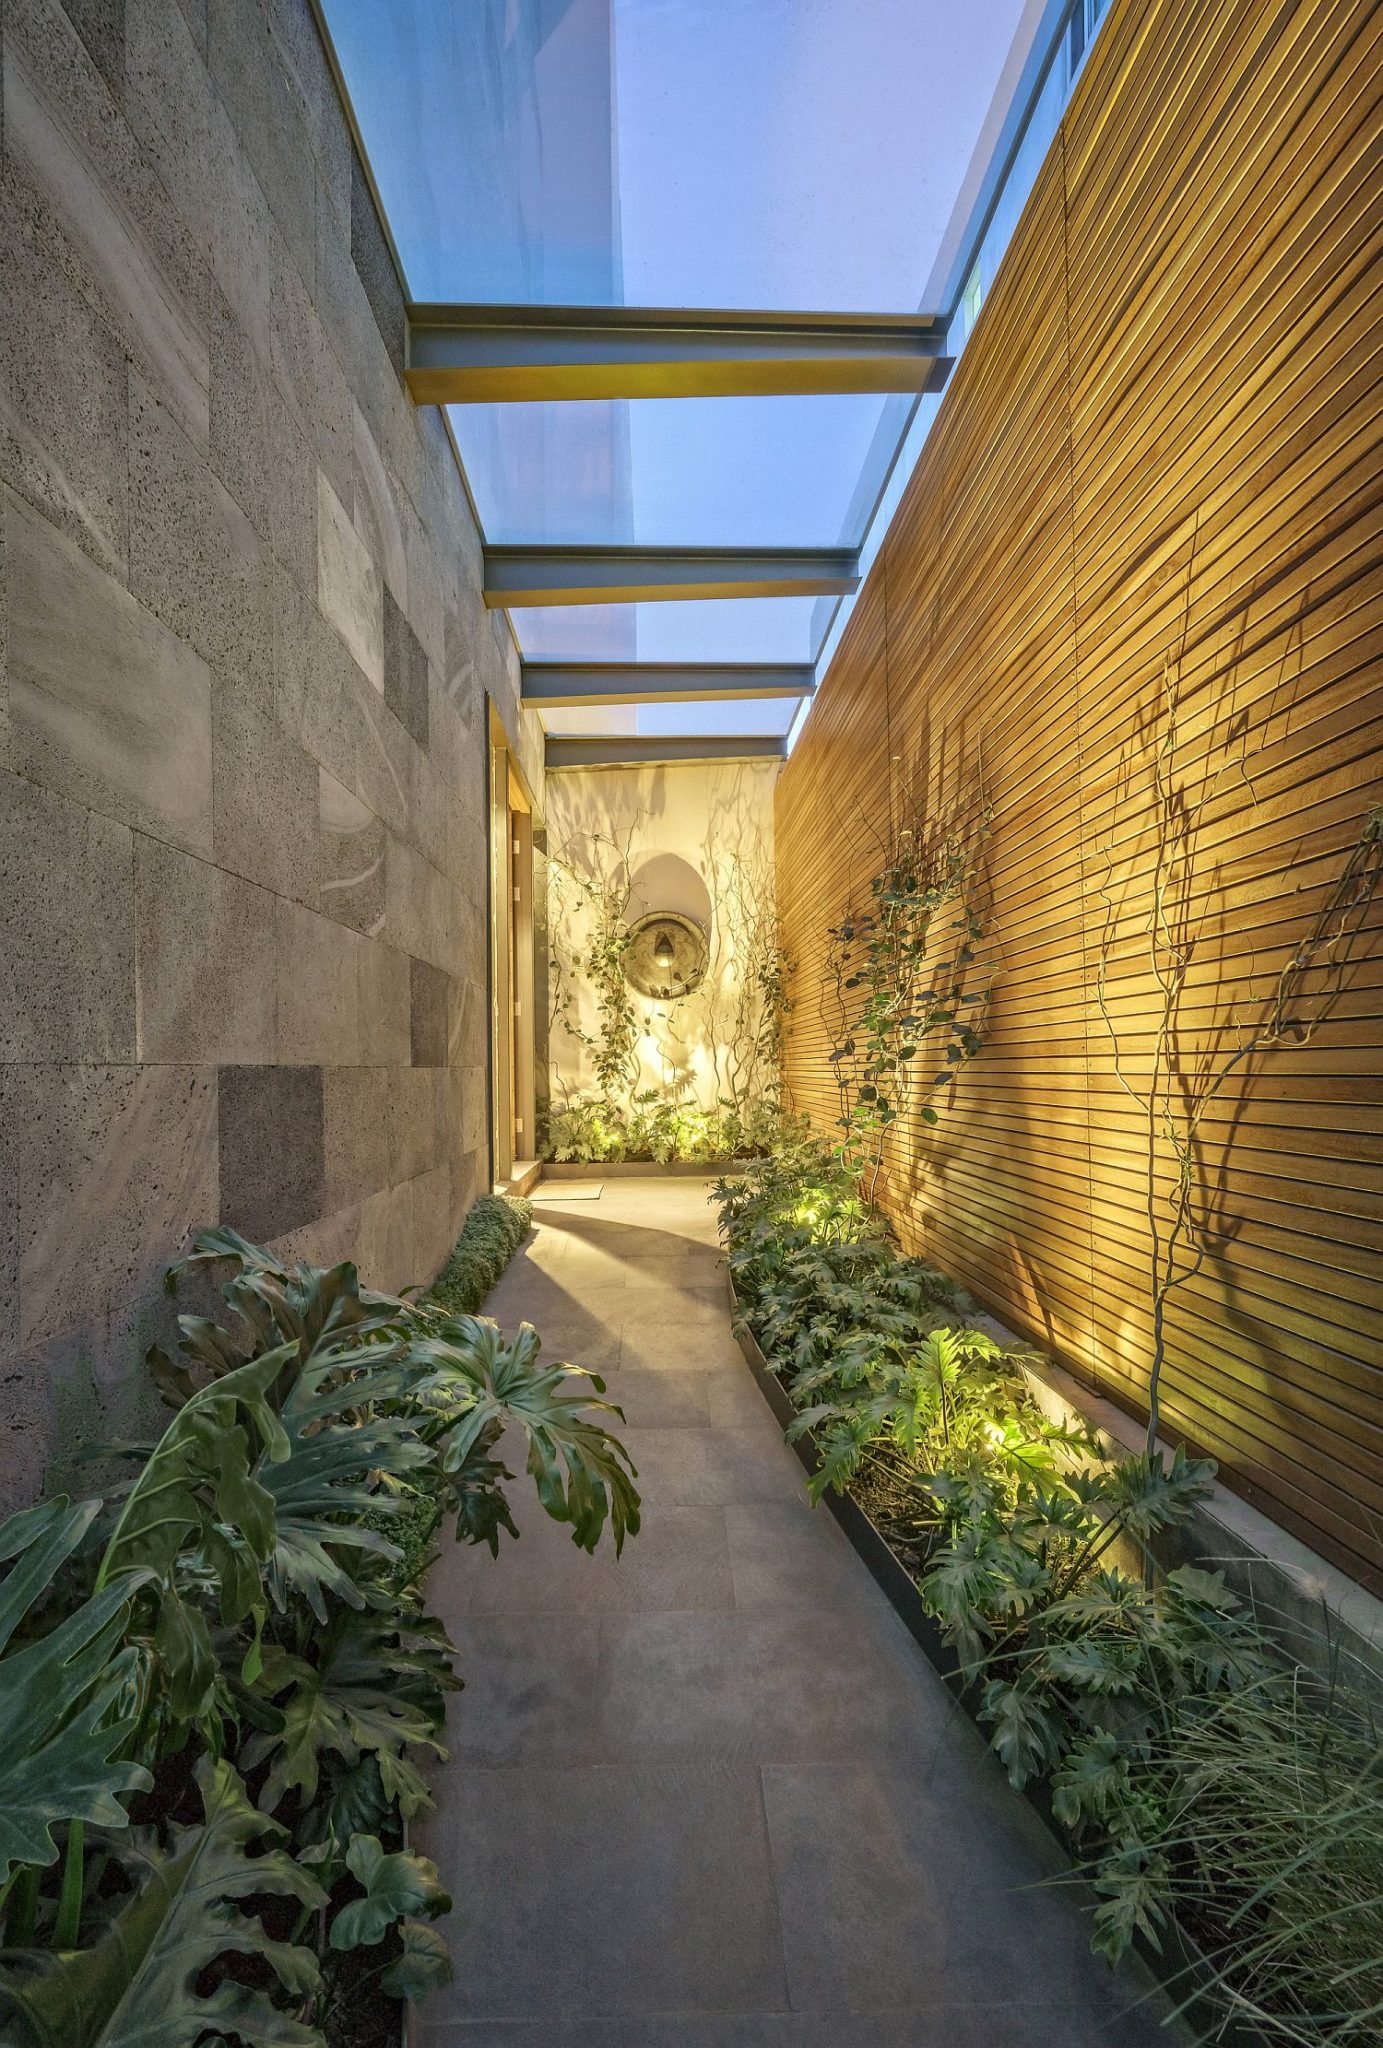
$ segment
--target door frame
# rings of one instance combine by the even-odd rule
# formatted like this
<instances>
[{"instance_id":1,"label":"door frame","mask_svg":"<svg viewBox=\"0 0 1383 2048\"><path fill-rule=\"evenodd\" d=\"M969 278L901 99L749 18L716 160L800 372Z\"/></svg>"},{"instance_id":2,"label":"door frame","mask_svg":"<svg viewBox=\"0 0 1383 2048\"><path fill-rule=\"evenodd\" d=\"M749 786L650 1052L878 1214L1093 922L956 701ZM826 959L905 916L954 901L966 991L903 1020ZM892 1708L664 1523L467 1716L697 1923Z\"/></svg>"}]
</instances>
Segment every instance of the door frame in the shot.
<instances>
[{"instance_id":1,"label":"door frame","mask_svg":"<svg viewBox=\"0 0 1383 2048\"><path fill-rule=\"evenodd\" d=\"M499 715L491 703L489 721L490 972L491 1003L490 1114L492 1179L497 1187L507 1184L536 1156L536 1104L533 819L533 797Z\"/></svg>"}]
</instances>

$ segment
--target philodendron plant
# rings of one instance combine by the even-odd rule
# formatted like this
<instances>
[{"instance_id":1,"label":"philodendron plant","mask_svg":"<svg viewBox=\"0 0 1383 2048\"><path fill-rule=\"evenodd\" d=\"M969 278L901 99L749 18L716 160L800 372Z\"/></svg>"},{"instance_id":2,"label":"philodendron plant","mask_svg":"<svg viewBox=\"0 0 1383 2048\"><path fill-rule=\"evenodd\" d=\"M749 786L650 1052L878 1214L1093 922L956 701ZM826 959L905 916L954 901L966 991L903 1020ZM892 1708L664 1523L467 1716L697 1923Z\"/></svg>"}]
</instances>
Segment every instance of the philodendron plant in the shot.
<instances>
[{"instance_id":1,"label":"philodendron plant","mask_svg":"<svg viewBox=\"0 0 1383 2048\"><path fill-rule=\"evenodd\" d=\"M192 2048L209 2039L320 2048L369 1998L416 1999L450 1974L437 1920L451 1904L430 1862L402 1847L402 1822L430 1804L422 1763L439 1755L453 1650L417 1588L435 1530L450 1516L459 1538L497 1547L501 1528L515 1534L500 1439L522 1439L539 1501L589 1551L608 1527L617 1546L639 1527L638 1492L598 1378L539 1361L535 1331L507 1341L491 1322L362 1290L353 1266L289 1268L228 1230L205 1232L184 1265L225 1268L229 1322L183 1315L177 1355L151 1353L150 1366L173 1415L157 1444L116 1447L134 1461L134 1478L112 1501L52 1499L0 1525L0 2040L19 2048Z\"/></svg>"}]
</instances>

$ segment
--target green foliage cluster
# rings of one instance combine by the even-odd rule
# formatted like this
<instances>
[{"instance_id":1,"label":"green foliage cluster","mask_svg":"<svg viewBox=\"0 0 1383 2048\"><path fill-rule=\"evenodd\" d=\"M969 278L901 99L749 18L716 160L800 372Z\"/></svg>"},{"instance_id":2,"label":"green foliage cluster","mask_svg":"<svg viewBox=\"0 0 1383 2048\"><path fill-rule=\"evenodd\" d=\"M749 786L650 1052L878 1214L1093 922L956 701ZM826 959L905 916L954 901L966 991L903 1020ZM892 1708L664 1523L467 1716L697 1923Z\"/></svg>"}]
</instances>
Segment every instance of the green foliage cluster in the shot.
<instances>
[{"instance_id":1,"label":"green foliage cluster","mask_svg":"<svg viewBox=\"0 0 1383 2048\"><path fill-rule=\"evenodd\" d=\"M777 1097L764 1096L742 1105L722 1097L712 1109L650 1089L638 1091L623 1105L595 1097L578 1098L548 1112L543 1125L541 1156L552 1161L690 1163L756 1158L766 1155L781 1137L787 1123Z\"/></svg>"},{"instance_id":2,"label":"green foliage cluster","mask_svg":"<svg viewBox=\"0 0 1383 2048\"><path fill-rule=\"evenodd\" d=\"M981 799L975 816L965 824L903 825L890 845L883 865L870 881L868 907L851 911L829 932L827 974L834 993L834 1046L829 1058L840 1099L839 1126L845 1147L866 1162L872 1181L881 1169L887 1133L921 1087L915 1114L927 1125L936 1125L940 1114L930 1098L953 1082L961 1066L982 1048L990 985L967 987L986 928L980 876L981 853L990 828L990 809Z\"/></svg>"},{"instance_id":3,"label":"green foliage cluster","mask_svg":"<svg viewBox=\"0 0 1383 2048\"><path fill-rule=\"evenodd\" d=\"M1331 1686L1294 1665L1218 1574L1187 1565L1160 1571L1153 1553L1205 1495L1215 1468L1178 1452L1117 1458L1084 1426L1052 1419L1036 1401L1020 1355L1007 1355L975 1325L975 1303L924 1262L901 1255L840 1154L804 1139L715 1191L741 1312L798 1410L788 1434L812 1430L822 1459L812 1489L850 1489L908 1567L957 1660L970 1703L1017 1788L1042 1784L1097 1893L1092 1946L1117 1961L1137 1934L1160 1946L1174 1917L1208 1951L1220 2010L1282 2041L1351 2044L1377 2039L1383 2005L1383 1761L1367 1693L1340 1680Z\"/></svg>"},{"instance_id":4,"label":"green foliage cluster","mask_svg":"<svg viewBox=\"0 0 1383 2048\"><path fill-rule=\"evenodd\" d=\"M150 1365L172 1417L158 1443L122 1446L134 1476L114 1500L50 1500L0 1525L0 2037L19 2048L128 2048L154 2040L183 2048L214 2040L320 2048L369 1997L415 1999L450 1973L436 1921L450 1906L431 1863L400 1848L402 1822L430 1804L421 1760L440 1754L446 1692L457 1684L443 1628L425 1610L418 1582L440 1523L497 1551L501 1530L516 1536L499 1439L522 1442L540 1505L590 1551L608 1528L617 1550L640 1523L638 1493L598 1378L539 1360L538 1334L525 1324L515 1338L441 1300L412 1303L362 1289L353 1266L287 1266L225 1229L204 1232L169 1280L205 1267L222 1276L226 1319L184 1313L176 1353L151 1352Z\"/></svg>"},{"instance_id":5,"label":"green foliage cluster","mask_svg":"<svg viewBox=\"0 0 1383 2048\"><path fill-rule=\"evenodd\" d=\"M532 1204L523 1198L502 1194L481 1196L472 1204L454 1248L427 1295L438 1306L462 1313L474 1313L480 1309L532 1224Z\"/></svg>"}]
</instances>

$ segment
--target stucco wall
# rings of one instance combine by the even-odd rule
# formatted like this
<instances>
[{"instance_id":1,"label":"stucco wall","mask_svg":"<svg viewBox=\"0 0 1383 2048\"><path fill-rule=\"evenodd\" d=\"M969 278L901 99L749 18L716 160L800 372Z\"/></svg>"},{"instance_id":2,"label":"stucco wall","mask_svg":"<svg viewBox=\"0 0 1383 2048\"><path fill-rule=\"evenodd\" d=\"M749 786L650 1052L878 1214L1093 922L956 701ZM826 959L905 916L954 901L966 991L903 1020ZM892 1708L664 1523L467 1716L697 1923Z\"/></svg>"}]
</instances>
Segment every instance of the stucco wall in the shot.
<instances>
[{"instance_id":1,"label":"stucco wall","mask_svg":"<svg viewBox=\"0 0 1383 2048\"><path fill-rule=\"evenodd\" d=\"M669 764L626 769L563 771L548 778L545 797L549 864L549 947L565 970L576 1022L587 1032L598 1028L595 994L588 979L568 965L587 941L577 890L563 884L562 867L585 874L625 869L636 890L631 909L697 911L691 896L683 903L669 874L668 855L694 871L709 899L709 969L701 990L671 1005L634 997L643 1034L640 1046L641 1086L682 1094L708 1108L725 1089L739 1004L745 910L770 904L773 896L773 795L777 763ZM549 1037L551 1099L554 1105L596 1092L590 1053L555 1014ZM641 872L656 860L662 868L645 903L640 892Z\"/></svg>"},{"instance_id":2,"label":"stucco wall","mask_svg":"<svg viewBox=\"0 0 1383 2048\"><path fill-rule=\"evenodd\" d=\"M389 1288L430 1276L487 1172L485 972L485 694L517 724L508 632L482 609L479 541L438 415L413 410L403 389L400 290L305 0L2 0L4 120L0 165L0 888L0 1501L33 1494L50 1445L125 1421L144 1379L135 1364L160 1321L159 1272L196 1226L218 1219L315 1257L355 1256L370 1281Z\"/></svg>"}]
</instances>

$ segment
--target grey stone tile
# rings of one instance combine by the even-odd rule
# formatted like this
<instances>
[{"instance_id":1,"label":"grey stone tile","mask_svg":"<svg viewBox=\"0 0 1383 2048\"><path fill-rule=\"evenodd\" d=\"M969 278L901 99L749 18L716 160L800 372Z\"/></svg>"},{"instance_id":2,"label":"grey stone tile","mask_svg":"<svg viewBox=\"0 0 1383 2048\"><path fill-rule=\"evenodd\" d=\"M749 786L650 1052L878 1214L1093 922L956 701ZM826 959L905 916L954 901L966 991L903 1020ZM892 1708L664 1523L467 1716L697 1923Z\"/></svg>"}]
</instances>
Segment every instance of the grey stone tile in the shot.
<instances>
[{"instance_id":1,"label":"grey stone tile","mask_svg":"<svg viewBox=\"0 0 1383 2048\"><path fill-rule=\"evenodd\" d=\"M451 1167L445 1160L413 1181L413 1270L422 1285L434 1280L448 1256L455 1238L452 1214Z\"/></svg>"},{"instance_id":2,"label":"grey stone tile","mask_svg":"<svg viewBox=\"0 0 1383 2048\"><path fill-rule=\"evenodd\" d=\"M386 704L418 745L425 748L428 743L428 712L429 684L427 655L391 591L386 587L383 597L384 617L384 692Z\"/></svg>"},{"instance_id":3,"label":"grey stone tile","mask_svg":"<svg viewBox=\"0 0 1383 2048\"><path fill-rule=\"evenodd\" d=\"M301 5L299 0L264 0L265 15L276 49L305 108L308 136L320 163L334 174L342 167L347 186L349 177L349 136L338 95L310 6Z\"/></svg>"},{"instance_id":4,"label":"grey stone tile","mask_svg":"<svg viewBox=\"0 0 1383 2048\"><path fill-rule=\"evenodd\" d=\"M288 900L279 899L275 924L275 980L277 1003L277 1058L288 1066L319 1064L359 1065L358 987L355 954L360 939L346 927Z\"/></svg>"},{"instance_id":5,"label":"grey stone tile","mask_svg":"<svg viewBox=\"0 0 1383 2048\"><path fill-rule=\"evenodd\" d=\"M301 142L307 114L291 74L276 51L258 0L208 0L207 62L214 82L225 103L274 216L307 280L312 281L315 262L315 177L312 158Z\"/></svg>"},{"instance_id":6,"label":"grey stone tile","mask_svg":"<svg viewBox=\"0 0 1383 2048\"><path fill-rule=\"evenodd\" d=\"M125 0L65 0L64 11L81 38L94 62L114 94L119 97L123 88L125 37Z\"/></svg>"},{"instance_id":7,"label":"grey stone tile","mask_svg":"<svg viewBox=\"0 0 1383 2048\"><path fill-rule=\"evenodd\" d=\"M668 1510L805 1496L805 1477L800 1465L769 1417L768 1428L711 1429L693 1432L641 1428L623 1433L641 1473L641 1483L651 1509Z\"/></svg>"},{"instance_id":8,"label":"grey stone tile","mask_svg":"<svg viewBox=\"0 0 1383 2048\"><path fill-rule=\"evenodd\" d=\"M447 1071L409 1067L390 1076L390 1142L391 1178L397 1183L412 1180L437 1164L448 1152Z\"/></svg>"},{"instance_id":9,"label":"grey stone tile","mask_svg":"<svg viewBox=\"0 0 1383 2048\"><path fill-rule=\"evenodd\" d=\"M622 1755L717 1758L750 1761L844 1762L886 1755L924 1759L933 1754L951 1712L949 1697L891 1613L862 1604L859 1612L772 1610L644 1615L605 1626L601 1681L602 1723Z\"/></svg>"},{"instance_id":10,"label":"grey stone tile","mask_svg":"<svg viewBox=\"0 0 1383 2048\"><path fill-rule=\"evenodd\" d=\"M21 1069L0 1064L0 1357L15 1352L19 1343L19 1157L18 1134L19 1097L25 1078Z\"/></svg>"},{"instance_id":11,"label":"grey stone tile","mask_svg":"<svg viewBox=\"0 0 1383 2048\"><path fill-rule=\"evenodd\" d=\"M827 1508L792 1499L731 1505L725 1509L736 1607L816 1614L831 1610L843 1614L883 1603L884 1596Z\"/></svg>"},{"instance_id":12,"label":"grey stone tile","mask_svg":"<svg viewBox=\"0 0 1383 2048\"><path fill-rule=\"evenodd\" d=\"M358 404L352 407L354 478L351 502L355 523L383 574L387 597L394 601L394 621L407 612L409 597L407 555L395 491L379 452L378 444ZM385 625L386 697L390 654L390 610L386 602Z\"/></svg>"},{"instance_id":13,"label":"grey stone tile","mask_svg":"<svg viewBox=\"0 0 1383 2048\"><path fill-rule=\"evenodd\" d=\"M315 591L317 459L313 445L275 378L263 365L251 339L218 293L211 323L210 456L212 467L257 531L305 591Z\"/></svg>"},{"instance_id":14,"label":"grey stone tile","mask_svg":"<svg viewBox=\"0 0 1383 2048\"><path fill-rule=\"evenodd\" d=\"M383 596L379 569L323 471L318 471L318 601L324 615L335 628L358 665L377 691L383 692Z\"/></svg>"},{"instance_id":15,"label":"grey stone tile","mask_svg":"<svg viewBox=\"0 0 1383 2048\"><path fill-rule=\"evenodd\" d=\"M135 1045L135 983L132 834L124 827L18 778L0 771L0 1031L0 1061L72 1061L117 1062L133 1058Z\"/></svg>"},{"instance_id":16,"label":"grey stone tile","mask_svg":"<svg viewBox=\"0 0 1383 2048\"><path fill-rule=\"evenodd\" d=\"M442 970L424 961L413 958L410 962L410 1032L412 1065L420 1067L441 1067L447 1064L450 1008L452 985L450 977Z\"/></svg>"},{"instance_id":17,"label":"grey stone tile","mask_svg":"<svg viewBox=\"0 0 1383 2048\"><path fill-rule=\"evenodd\" d=\"M137 375L131 376L130 584L134 595L218 671L268 692L272 685L272 627L267 552L246 515L174 419Z\"/></svg>"},{"instance_id":18,"label":"grey stone tile","mask_svg":"<svg viewBox=\"0 0 1383 2048\"><path fill-rule=\"evenodd\" d=\"M707 1375L694 1369L653 1372L622 1367L607 1374L606 1398L622 1408L628 1427L663 1428L706 1428L710 1421L707 1393Z\"/></svg>"},{"instance_id":19,"label":"grey stone tile","mask_svg":"<svg viewBox=\"0 0 1383 2048\"><path fill-rule=\"evenodd\" d=\"M411 1060L409 960L379 939L363 937L357 948L357 981L361 1063L380 1066L403 1066Z\"/></svg>"},{"instance_id":20,"label":"grey stone tile","mask_svg":"<svg viewBox=\"0 0 1383 2048\"><path fill-rule=\"evenodd\" d=\"M375 814L323 767L318 770L319 892L321 907L330 916L364 934L377 934L384 919L384 888L385 828Z\"/></svg>"},{"instance_id":21,"label":"grey stone tile","mask_svg":"<svg viewBox=\"0 0 1383 2048\"><path fill-rule=\"evenodd\" d=\"M389 1103L393 1077L385 1067L332 1066L325 1069L322 1077L324 1182L325 1203L331 1209L353 1203L390 1186Z\"/></svg>"},{"instance_id":22,"label":"grey stone tile","mask_svg":"<svg viewBox=\"0 0 1383 2048\"><path fill-rule=\"evenodd\" d=\"M54 254L80 286L98 299L142 372L169 404L196 446L205 450L208 434L207 268L191 237L168 205L166 193L123 122L111 118L108 90L64 15L46 0L11 0L5 15L5 149L44 204Z\"/></svg>"},{"instance_id":23,"label":"grey stone tile","mask_svg":"<svg viewBox=\"0 0 1383 2048\"><path fill-rule=\"evenodd\" d=\"M693 1364L701 1370L730 1371L743 1358L723 1310L696 1313L673 1303L661 1312L647 1315L640 1313L635 1294L626 1309L621 1364L653 1370L678 1370Z\"/></svg>"},{"instance_id":24,"label":"grey stone tile","mask_svg":"<svg viewBox=\"0 0 1383 2048\"><path fill-rule=\"evenodd\" d=\"M454 1937L456 1980L427 2005L428 2019L515 2016L552 2022L576 2011L615 2017L655 2013L708 2014L786 2007L786 1994L757 1778L754 1772L688 1767L675 1773L606 1767L575 1769L530 1767L503 1771L446 1770L437 1781L438 1813L415 1828L418 1845L449 1868L466 1871L472 1896L495 1902L495 1911L465 1915Z\"/></svg>"},{"instance_id":25,"label":"grey stone tile","mask_svg":"<svg viewBox=\"0 0 1383 2048\"><path fill-rule=\"evenodd\" d=\"M483 984L468 976L456 980L449 1021L448 1064L457 1067L481 1065L485 1059L488 1026L486 1011L486 997Z\"/></svg>"},{"instance_id":26,"label":"grey stone tile","mask_svg":"<svg viewBox=\"0 0 1383 2048\"><path fill-rule=\"evenodd\" d=\"M453 910L457 893L452 885L413 845L391 833L387 842L385 868L385 915L384 934L396 947L451 972L457 972L475 960L475 952L456 947L453 935Z\"/></svg>"},{"instance_id":27,"label":"grey stone tile","mask_svg":"<svg viewBox=\"0 0 1383 2048\"><path fill-rule=\"evenodd\" d=\"M54 258L43 213L14 167L0 181L0 268L7 280L5 321L0 326L0 463L7 481L101 566L123 581L128 558L128 370L123 346L99 309Z\"/></svg>"},{"instance_id":28,"label":"grey stone tile","mask_svg":"<svg viewBox=\"0 0 1383 2048\"><path fill-rule=\"evenodd\" d=\"M415 1269L415 1236L413 1218L414 1180L407 1180L366 1198L360 1205L359 1270L367 1285L388 1292L400 1292L406 1287L417 1284L421 1277Z\"/></svg>"},{"instance_id":29,"label":"grey stone tile","mask_svg":"<svg viewBox=\"0 0 1383 2048\"><path fill-rule=\"evenodd\" d=\"M319 768L275 717L272 693L258 691L243 679L216 675L213 680L213 843L217 863L280 894L309 904L318 894Z\"/></svg>"},{"instance_id":30,"label":"grey stone tile","mask_svg":"<svg viewBox=\"0 0 1383 2048\"><path fill-rule=\"evenodd\" d=\"M4 493L9 587L9 763L17 772L89 807L190 849L210 853L212 837L211 686L206 664L75 546L12 494Z\"/></svg>"},{"instance_id":31,"label":"grey stone tile","mask_svg":"<svg viewBox=\"0 0 1383 2048\"><path fill-rule=\"evenodd\" d=\"M404 302L385 236L358 158L352 164L351 213L351 255L391 363L398 375L402 375L404 339Z\"/></svg>"},{"instance_id":32,"label":"grey stone tile","mask_svg":"<svg viewBox=\"0 0 1383 2048\"><path fill-rule=\"evenodd\" d=\"M766 1766L763 1779L793 2005L812 2010L915 2012L936 2005L1037 2007L1059 2015L1072 2040L1165 2041L1158 2010L1139 2004L1151 1986L1141 1968L1113 1975L1089 1953L1089 1927L1077 1896L1048 1882L1063 1866L1059 1852L1032 1810L1012 1793L966 1723L958 1723L933 1773L882 1761L844 1767Z\"/></svg>"},{"instance_id":33,"label":"grey stone tile","mask_svg":"<svg viewBox=\"0 0 1383 2048\"><path fill-rule=\"evenodd\" d=\"M553 1522L539 1507L529 1482L521 1473L508 1489L520 1539L503 1542L496 1560L483 1547L445 1546L428 1579L428 1598L437 1613L447 1621L490 1614L514 1617L621 1615L665 1611L729 1610L733 1595L723 1514L716 1508L649 1516L618 1557L606 1531L592 1555L578 1549L567 1526ZM506 1452L506 1461L516 1470L516 1455Z\"/></svg>"},{"instance_id":34,"label":"grey stone tile","mask_svg":"<svg viewBox=\"0 0 1383 2048\"><path fill-rule=\"evenodd\" d=\"M574 1365L607 1378L618 1369L620 1354L619 1334L600 1327L553 1321L537 1322L529 1312L498 1314L487 1304L487 1313L493 1314L503 1329L512 1334L523 1321L535 1322L542 1340L542 1355L546 1360Z\"/></svg>"},{"instance_id":35,"label":"grey stone tile","mask_svg":"<svg viewBox=\"0 0 1383 2048\"><path fill-rule=\"evenodd\" d=\"M457 1076L461 1114L462 1148L479 1152L488 1148L488 1121L489 1093L487 1072L483 1065L462 1069Z\"/></svg>"},{"instance_id":36,"label":"grey stone tile","mask_svg":"<svg viewBox=\"0 0 1383 2048\"><path fill-rule=\"evenodd\" d=\"M261 1243L317 1217L324 1211L323 1077L320 1067L229 1065L220 1068L218 1123L220 1171L220 1220Z\"/></svg>"},{"instance_id":37,"label":"grey stone tile","mask_svg":"<svg viewBox=\"0 0 1383 2048\"><path fill-rule=\"evenodd\" d=\"M600 1717L599 1684L601 1641L599 1622L584 1614L548 1612L535 1616L489 1613L456 1618L450 1630L465 1691L449 1700L446 1738L452 1766L475 1765L493 1768L528 1762L550 1765L583 1765L614 1761ZM519 1496L521 1530L541 1516L536 1500L528 1504Z\"/></svg>"},{"instance_id":38,"label":"grey stone tile","mask_svg":"<svg viewBox=\"0 0 1383 2048\"><path fill-rule=\"evenodd\" d=\"M304 271L292 241L275 220L270 223L266 237L269 268L268 363L309 436L314 439L321 326L313 301L313 278L311 269ZM309 170L313 183L316 190L315 172Z\"/></svg>"},{"instance_id":39,"label":"grey stone tile","mask_svg":"<svg viewBox=\"0 0 1383 2048\"><path fill-rule=\"evenodd\" d=\"M435 2022L425 2017L418 2029L420 2048L1112 2048L1121 2036L1117 2023L1095 2023L1066 2007L985 2004L981 2006L933 2006L903 2014L798 2013L644 2016L632 2021L608 2017L575 2020ZM1157 2037L1169 2046L1182 2038L1175 2030Z\"/></svg>"},{"instance_id":40,"label":"grey stone tile","mask_svg":"<svg viewBox=\"0 0 1383 2048\"><path fill-rule=\"evenodd\" d=\"M742 1356L738 1364L710 1370L706 1373L710 1422L717 1427L758 1427L764 1414L768 1412L766 1401Z\"/></svg>"},{"instance_id":41,"label":"grey stone tile","mask_svg":"<svg viewBox=\"0 0 1383 2048\"><path fill-rule=\"evenodd\" d=\"M79 1324L103 1319L113 1304L138 1292L216 1210L216 1077L202 1069L179 1067L38 1066L27 1069L18 1105L20 1343L34 1344Z\"/></svg>"},{"instance_id":42,"label":"grey stone tile","mask_svg":"<svg viewBox=\"0 0 1383 2048\"><path fill-rule=\"evenodd\" d=\"M139 986L139 1058L156 1063L247 1064L270 1062L276 1057L276 1007L273 975L267 971L277 912L276 900L265 891L205 861L140 835L135 840L135 891Z\"/></svg>"}]
</instances>

